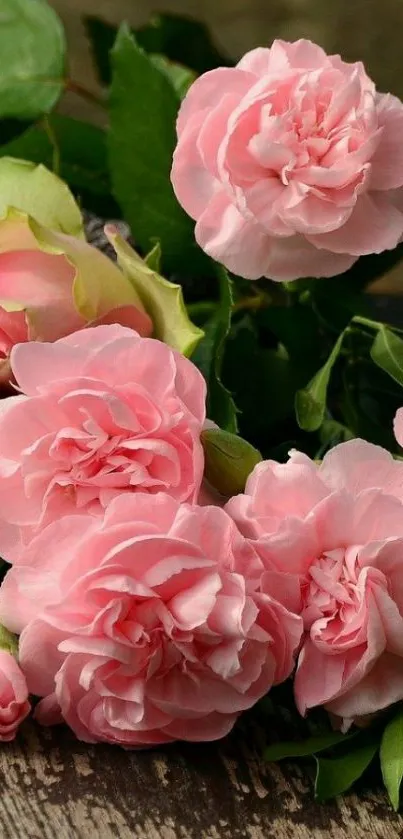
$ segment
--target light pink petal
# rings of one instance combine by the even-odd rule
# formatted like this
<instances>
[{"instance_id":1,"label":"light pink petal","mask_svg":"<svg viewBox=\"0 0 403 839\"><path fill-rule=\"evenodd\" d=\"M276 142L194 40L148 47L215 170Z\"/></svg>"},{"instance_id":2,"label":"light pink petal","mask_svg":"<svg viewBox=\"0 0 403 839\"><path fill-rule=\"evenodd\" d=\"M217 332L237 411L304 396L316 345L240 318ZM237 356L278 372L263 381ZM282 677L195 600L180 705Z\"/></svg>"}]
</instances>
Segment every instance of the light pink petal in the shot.
<instances>
[{"instance_id":1,"label":"light pink petal","mask_svg":"<svg viewBox=\"0 0 403 839\"><path fill-rule=\"evenodd\" d=\"M58 644L62 637L59 632L42 620L33 620L26 628L20 637L19 654L20 665L27 680L29 692L37 696L45 696L54 692L55 676L65 657L58 649Z\"/></svg>"},{"instance_id":2,"label":"light pink petal","mask_svg":"<svg viewBox=\"0 0 403 839\"><path fill-rule=\"evenodd\" d=\"M327 710L347 720L382 710L403 699L403 670L401 657L386 652L374 665L367 675L352 689L334 700L327 703Z\"/></svg>"},{"instance_id":3,"label":"light pink petal","mask_svg":"<svg viewBox=\"0 0 403 839\"><path fill-rule=\"evenodd\" d=\"M172 738L192 742L208 742L220 739L228 734L231 730L236 721L238 714L229 714L211 713L200 718L191 720L181 719L173 720L169 725L164 727L164 731L172 737Z\"/></svg>"},{"instance_id":4,"label":"light pink petal","mask_svg":"<svg viewBox=\"0 0 403 839\"><path fill-rule=\"evenodd\" d=\"M286 42L280 39L276 39L270 48L257 48L245 54L237 65L238 68L251 72L260 77L269 73L284 73L292 68L307 69L321 68L328 60L324 50L308 40L301 39L293 43Z\"/></svg>"},{"instance_id":5,"label":"light pink petal","mask_svg":"<svg viewBox=\"0 0 403 839\"><path fill-rule=\"evenodd\" d=\"M219 184L214 176L206 166L199 149L197 141L203 125L207 118L205 112L194 114L185 127L181 134L174 153L171 174L171 179L175 194L179 202L190 216L196 220L205 210L210 200L219 188Z\"/></svg>"},{"instance_id":6,"label":"light pink petal","mask_svg":"<svg viewBox=\"0 0 403 839\"><path fill-rule=\"evenodd\" d=\"M366 193L359 196L356 206L347 222L338 229L328 233L308 235L308 240L318 248L324 248L341 254L345 253L357 256L373 253L378 253L396 247L403 233L403 214L381 193Z\"/></svg>"},{"instance_id":7,"label":"light pink petal","mask_svg":"<svg viewBox=\"0 0 403 839\"><path fill-rule=\"evenodd\" d=\"M394 433L397 441L400 446L403 447L403 408L400 408L396 413L394 420Z\"/></svg>"},{"instance_id":8,"label":"light pink petal","mask_svg":"<svg viewBox=\"0 0 403 839\"><path fill-rule=\"evenodd\" d=\"M217 105L221 97L228 93L237 94L241 98L250 88L257 81L252 74L239 69L229 68L218 68L205 73L194 82L181 105L177 122L178 138L186 128L189 120L195 113Z\"/></svg>"},{"instance_id":9,"label":"light pink petal","mask_svg":"<svg viewBox=\"0 0 403 839\"><path fill-rule=\"evenodd\" d=\"M388 190L403 186L403 149L401 139L403 132L403 106L400 100L389 94L379 94L377 100L378 122L383 131L379 146L372 159L371 178L371 189L380 190Z\"/></svg>"},{"instance_id":10,"label":"light pink petal","mask_svg":"<svg viewBox=\"0 0 403 839\"><path fill-rule=\"evenodd\" d=\"M322 48L308 39L299 39L292 43L279 39L274 41L271 50L274 69L284 60L284 55L290 68L305 69L320 69L330 61Z\"/></svg>"},{"instance_id":11,"label":"light pink petal","mask_svg":"<svg viewBox=\"0 0 403 839\"><path fill-rule=\"evenodd\" d=\"M244 219L224 190L222 190L213 197L207 208L198 220L195 233L198 244L212 257L223 264L230 270L247 279L257 279L265 274L269 258L271 242L269 238L259 226L251 221Z\"/></svg>"},{"instance_id":12,"label":"light pink petal","mask_svg":"<svg viewBox=\"0 0 403 839\"><path fill-rule=\"evenodd\" d=\"M84 321L75 308L73 298L72 287L75 270L63 256L49 254L39 251L28 251L9 252L0 254L0 300L17 302L27 307L29 327L29 336L31 340L54 340L84 325Z\"/></svg>"},{"instance_id":13,"label":"light pink petal","mask_svg":"<svg viewBox=\"0 0 403 839\"><path fill-rule=\"evenodd\" d=\"M270 253L265 272L265 276L275 281L290 281L305 277L331 277L345 272L353 265L358 257L342 253L333 253L329 250L319 249L309 242L301 234L287 238L270 238Z\"/></svg>"},{"instance_id":14,"label":"light pink petal","mask_svg":"<svg viewBox=\"0 0 403 839\"><path fill-rule=\"evenodd\" d=\"M297 669L294 679L294 693L297 706L300 713L304 716L308 709L322 704L329 701L333 696L339 692L343 684L344 668L344 656L325 655L317 649L314 643L308 638L305 642L299 656Z\"/></svg>"},{"instance_id":15,"label":"light pink petal","mask_svg":"<svg viewBox=\"0 0 403 839\"><path fill-rule=\"evenodd\" d=\"M258 47L246 53L240 60L237 65L238 69L252 73L256 76L259 77L265 76L269 71L273 46L272 48ZM284 57L284 66L288 65Z\"/></svg>"},{"instance_id":16,"label":"light pink petal","mask_svg":"<svg viewBox=\"0 0 403 839\"><path fill-rule=\"evenodd\" d=\"M34 620L45 606L52 601L54 594L54 585L50 575L39 576L37 570L23 566L10 569L5 578L0 589L0 622L11 632L20 634L30 621Z\"/></svg>"},{"instance_id":17,"label":"light pink petal","mask_svg":"<svg viewBox=\"0 0 403 839\"><path fill-rule=\"evenodd\" d=\"M285 222L297 233L302 233L308 236L310 240L315 246L316 242L314 234L326 235L329 231L334 232L347 222L352 212L352 207L332 201L327 201L311 193L302 198L298 198L299 186L295 186L295 197L293 196L294 186L290 185L284 197L290 196L290 200L284 207L281 214Z\"/></svg>"},{"instance_id":18,"label":"light pink petal","mask_svg":"<svg viewBox=\"0 0 403 839\"><path fill-rule=\"evenodd\" d=\"M10 357L12 369L19 386L27 395L34 395L44 383L62 380L67 377L71 378L79 375L85 359L79 349L64 345L58 341L54 344L36 342L27 344L18 344L12 349Z\"/></svg>"},{"instance_id":19,"label":"light pink petal","mask_svg":"<svg viewBox=\"0 0 403 839\"><path fill-rule=\"evenodd\" d=\"M355 494L371 488L381 488L403 499L403 465L399 461L395 461L390 453L380 447L360 439L356 439L338 445L326 454L320 467L319 472L321 479L333 489L340 489L345 488Z\"/></svg>"}]
</instances>

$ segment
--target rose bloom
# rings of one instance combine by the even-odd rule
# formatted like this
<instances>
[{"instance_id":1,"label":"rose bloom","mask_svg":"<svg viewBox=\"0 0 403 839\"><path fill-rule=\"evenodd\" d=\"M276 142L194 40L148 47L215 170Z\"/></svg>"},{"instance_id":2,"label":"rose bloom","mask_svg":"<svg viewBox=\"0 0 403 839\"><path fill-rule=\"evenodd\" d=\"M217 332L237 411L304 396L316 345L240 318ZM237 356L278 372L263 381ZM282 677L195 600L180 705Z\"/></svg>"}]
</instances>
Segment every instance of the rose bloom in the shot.
<instances>
[{"instance_id":1,"label":"rose bloom","mask_svg":"<svg viewBox=\"0 0 403 839\"><path fill-rule=\"evenodd\" d=\"M294 683L297 705L303 715L311 707L322 705L343 720L344 729L356 718L376 712L403 698L403 465L383 449L360 440L354 440L334 447L319 466L303 454L294 451L284 466L267 460L259 464L248 480L244 494L231 499L226 508L244 534L249 538L277 582L276 595L279 600L285 592L289 607L302 616L305 630Z\"/></svg>"},{"instance_id":2,"label":"rose bloom","mask_svg":"<svg viewBox=\"0 0 403 839\"><path fill-rule=\"evenodd\" d=\"M241 711L250 707L276 683L284 680L291 672L303 622L274 599L271 580L253 547L242 537L230 517L220 508L185 505L163 493L153 496L141 493L118 496L107 508L104 517L74 516L53 522L32 541L26 553L26 565L13 566L0 589L0 616L6 626L20 631L20 661L31 692L44 698L37 708L37 719L47 725L64 719L80 739L90 742L105 741L130 747L145 746L180 739L195 741L217 739L228 733Z\"/></svg>"},{"instance_id":3,"label":"rose bloom","mask_svg":"<svg viewBox=\"0 0 403 839\"><path fill-rule=\"evenodd\" d=\"M196 223L196 240L206 252L236 274L252 280L263 276L280 281L307 276L324 277L344 272L362 255L394 248L403 235L402 191L403 179L403 105L396 97L377 93L361 63L347 64L338 56L327 56L320 47L306 40L289 43L277 40L270 48L259 48L247 53L235 68L220 68L204 74L191 87L181 107L177 124L178 140L172 171L172 181L178 200Z\"/></svg>"},{"instance_id":4,"label":"rose bloom","mask_svg":"<svg viewBox=\"0 0 403 839\"><path fill-rule=\"evenodd\" d=\"M205 418L205 382L198 370L189 360L159 341L140 337L133 331L116 324L86 329L52 343L20 344L13 348L10 358L13 374L23 394L10 397L0 403L0 539L2 555L10 561L15 560L21 542L26 543L36 529L53 519L75 512L99 514L118 493L139 491L154 494L164 490L182 501L197 499L203 475L204 459L200 435Z\"/></svg>"},{"instance_id":5,"label":"rose bloom","mask_svg":"<svg viewBox=\"0 0 403 839\"><path fill-rule=\"evenodd\" d=\"M13 210L0 223L0 384L6 384L10 378L9 354L14 344L32 340L53 341L92 323L121 323L146 336L151 334L153 325L130 281L114 263L82 238L59 233L43 228L23 213Z\"/></svg>"},{"instance_id":6,"label":"rose bloom","mask_svg":"<svg viewBox=\"0 0 403 839\"><path fill-rule=\"evenodd\" d=\"M394 421L394 431L395 437L399 445L399 446L403 447L403 408L400 408L396 413Z\"/></svg>"},{"instance_id":7,"label":"rose bloom","mask_svg":"<svg viewBox=\"0 0 403 839\"><path fill-rule=\"evenodd\" d=\"M0 742L12 741L15 737L19 726L28 715L31 707L28 698L28 691L25 677L22 672L16 660L10 653L0 650Z\"/></svg>"}]
</instances>

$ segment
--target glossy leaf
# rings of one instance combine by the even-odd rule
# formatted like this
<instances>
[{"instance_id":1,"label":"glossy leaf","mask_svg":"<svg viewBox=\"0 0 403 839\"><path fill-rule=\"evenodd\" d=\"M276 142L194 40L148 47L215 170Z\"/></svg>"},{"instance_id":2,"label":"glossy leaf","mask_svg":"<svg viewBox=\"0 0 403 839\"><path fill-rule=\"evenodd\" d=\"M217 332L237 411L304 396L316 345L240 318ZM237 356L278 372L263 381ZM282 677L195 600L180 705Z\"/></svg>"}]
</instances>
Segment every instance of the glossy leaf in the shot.
<instances>
[{"instance_id":1,"label":"glossy leaf","mask_svg":"<svg viewBox=\"0 0 403 839\"><path fill-rule=\"evenodd\" d=\"M372 761L379 748L379 732L370 729L361 737L357 738L348 752L331 758L325 757L315 757L317 768L315 784L315 795L318 800L323 801L338 796L350 788L362 775Z\"/></svg>"},{"instance_id":2,"label":"glossy leaf","mask_svg":"<svg viewBox=\"0 0 403 839\"><path fill-rule=\"evenodd\" d=\"M327 394L328 386L332 370L340 352L344 336L343 332L339 337L331 352L327 361L310 382L307 387L297 392L295 402L296 415L299 426L306 431L314 431L318 429L322 423L325 415Z\"/></svg>"},{"instance_id":3,"label":"glossy leaf","mask_svg":"<svg viewBox=\"0 0 403 839\"><path fill-rule=\"evenodd\" d=\"M0 155L21 158L37 163L42 163L49 168L58 168L60 176L79 192L92 193L98 195L109 195L110 189L106 148L106 136L104 131L96 126L60 114L53 114L44 120L28 129L8 143L0 148Z\"/></svg>"},{"instance_id":4,"label":"glossy leaf","mask_svg":"<svg viewBox=\"0 0 403 839\"><path fill-rule=\"evenodd\" d=\"M219 66L232 64L229 57L219 52L213 43L206 25L196 20L168 13L153 15L148 23L135 31L136 40L146 52L164 55L168 59L191 69L197 73L202 73ZM97 18L89 16L84 19L87 34L91 43L94 59L100 80L105 84L109 84L111 76L109 55L114 43L117 31L116 27Z\"/></svg>"},{"instance_id":5,"label":"glossy leaf","mask_svg":"<svg viewBox=\"0 0 403 839\"><path fill-rule=\"evenodd\" d=\"M179 97L181 99L185 96L189 88L196 78L196 73L183 65L171 61L162 55L152 53L150 57L156 67L167 75Z\"/></svg>"},{"instance_id":6,"label":"glossy leaf","mask_svg":"<svg viewBox=\"0 0 403 839\"><path fill-rule=\"evenodd\" d=\"M275 762L287 759L312 756L339 744L348 742L352 735L346 735L339 732L330 732L328 733L314 736L302 741L285 741L269 745L265 750L263 755L265 760L269 762Z\"/></svg>"},{"instance_id":7,"label":"glossy leaf","mask_svg":"<svg viewBox=\"0 0 403 839\"><path fill-rule=\"evenodd\" d=\"M0 217L6 216L10 207L34 217L41 224L52 229L75 236L83 236L83 229L81 212L67 185L51 172L43 166L22 160L4 157L0 161Z\"/></svg>"},{"instance_id":8,"label":"glossy leaf","mask_svg":"<svg viewBox=\"0 0 403 839\"><path fill-rule=\"evenodd\" d=\"M186 271L195 274L199 264L205 266L209 262L196 244L193 233L194 225L177 202L170 181L172 157L176 142L175 124L179 103L179 98L166 73L157 68L151 59L137 44L124 24L120 30L112 53L113 75L110 99L109 155L111 175L114 193L132 230L136 242L146 253L158 239L161 244L164 268L168 273Z\"/></svg>"},{"instance_id":9,"label":"glossy leaf","mask_svg":"<svg viewBox=\"0 0 403 839\"><path fill-rule=\"evenodd\" d=\"M243 492L248 477L257 463L262 459L260 453L249 443L237 435L220 429L213 428L202 432L201 439L205 455L205 476L210 484L223 496L231 496Z\"/></svg>"},{"instance_id":10,"label":"glossy leaf","mask_svg":"<svg viewBox=\"0 0 403 839\"><path fill-rule=\"evenodd\" d=\"M153 321L154 327L154 336L185 355L190 355L203 337L203 331L194 325L189 318L184 302L181 286L170 282L156 272L149 264L159 257L155 250L148 256L148 263L142 259L119 234L114 226L108 225L105 229L106 235L116 252L119 265L131 282L145 309Z\"/></svg>"},{"instance_id":11,"label":"glossy leaf","mask_svg":"<svg viewBox=\"0 0 403 839\"><path fill-rule=\"evenodd\" d=\"M393 331L381 324L380 325L371 349L371 356L374 362L398 383L403 386L403 340L396 335Z\"/></svg>"},{"instance_id":12,"label":"glossy leaf","mask_svg":"<svg viewBox=\"0 0 403 839\"><path fill-rule=\"evenodd\" d=\"M207 416L223 429L236 434L237 428L236 409L234 401L230 393L221 381L222 367L225 347L231 324L232 299L232 292L231 281L225 269L218 265L217 270L220 287L220 300L217 304L215 313L204 325L204 337L197 348L192 358L206 379L208 391L207 400Z\"/></svg>"},{"instance_id":13,"label":"glossy leaf","mask_svg":"<svg viewBox=\"0 0 403 839\"><path fill-rule=\"evenodd\" d=\"M400 708L395 717L386 725L381 742L380 753L380 760L383 779L386 787L393 807L396 811L399 809L400 795L400 788L403 775L403 710Z\"/></svg>"},{"instance_id":14,"label":"glossy leaf","mask_svg":"<svg viewBox=\"0 0 403 839\"><path fill-rule=\"evenodd\" d=\"M48 113L56 103L63 89L64 84L65 40L62 25L56 13L45 0L1 0L0 47L1 60L0 83L0 117L15 117L21 119L34 119L44 113Z\"/></svg>"},{"instance_id":15,"label":"glossy leaf","mask_svg":"<svg viewBox=\"0 0 403 839\"><path fill-rule=\"evenodd\" d=\"M18 652L18 636L12 633L4 626L0 623L0 650L9 653L10 655L17 656Z\"/></svg>"}]
</instances>

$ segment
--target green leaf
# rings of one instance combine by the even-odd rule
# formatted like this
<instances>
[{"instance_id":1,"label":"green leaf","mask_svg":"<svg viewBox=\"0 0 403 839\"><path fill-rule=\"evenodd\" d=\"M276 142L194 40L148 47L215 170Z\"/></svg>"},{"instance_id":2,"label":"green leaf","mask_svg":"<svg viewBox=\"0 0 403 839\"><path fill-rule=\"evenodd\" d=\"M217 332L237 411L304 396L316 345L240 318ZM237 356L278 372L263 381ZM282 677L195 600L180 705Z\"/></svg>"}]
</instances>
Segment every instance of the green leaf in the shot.
<instances>
[{"instance_id":1,"label":"green leaf","mask_svg":"<svg viewBox=\"0 0 403 839\"><path fill-rule=\"evenodd\" d=\"M316 459L322 459L326 452L335 446L343 442L346 442L354 438L353 432L345 425L333 419L325 419L319 429L319 436L321 445L316 454Z\"/></svg>"},{"instance_id":2,"label":"green leaf","mask_svg":"<svg viewBox=\"0 0 403 839\"><path fill-rule=\"evenodd\" d=\"M164 54L170 60L181 63L200 74L220 66L227 66L232 63L229 57L218 50L212 40L208 28L205 24L190 18L168 13L152 15L148 24L136 30L136 37L139 43L147 52Z\"/></svg>"},{"instance_id":3,"label":"green leaf","mask_svg":"<svg viewBox=\"0 0 403 839\"><path fill-rule=\"evenodd\" d=\"M0 218L6 216L8 208L13 208L31 216L42 225L57 231L76 236L84 236L81 213L78 206L66 184L44 166L3 156L0 160Z\"/></svg>"},{"instance_id":4,"label":"green leaf","mask_svg":"<svg viewBox=\"0 0 403 839\"><path fill-rule=\"evenodd\" d=\"M125 275L129 278L145 309L153 321L155 337L187 356L191 355L203 337L204 332L194 325L189 318L184 302L181 285L171 283L150 267L150 262L159 262L160 247L156 246L148 257L148 262L144 261L119 234L114 226L106 225L105 232L117 255L118 263Z\"/></svg>"},{"instance_id":5,"label":"green leaf","mask_svg":"<svg viewBox=\"0 0 403 839\"><path fill-rule=\"evenodd\" d=\"M146 52L163 54L171 61L176 62L192 69L198 73L202 73L219 66L227 66L231 64L230 59L219 52L213 43L206 25L190 18L185 18L173 14L165 13L152 16L149 22L135 32L137 42ZM109 55L114 43L117 31L116 27L92 16L84 18L84 22L91 45L96 66L100 79L105 85L109 84L111 75Z\"/></svg>"},{"instance_id":6,"label":"green leaf","mask_svg":"<svg viewBox=\"0 0 403 839\"><path fill-rule=\"evenodd\" d=\"M179 103L179 98L166 74L157 68L149 57L138 46L125 25L120 30L112 53L113 75L110 99L109 157L112 182L115 196L139 246L146 252L152 247L156 239L160 241L165 270L177 273L190 270L193 275L210 264L194 240L194 225L177 202L170 181L172 157L176 142L175 124Z\"/></svg>"},{"instance_id":7,"label":"green leaf","mask_svg":"<svg viewBox=\"0 0 403 839\"><path fill-rule=\"evenodd\" d=\"M192 360L204 375L207 383L207 416L224 430L237 433L236 407L230 393L221 381L222 366L226 341L230 330L232 305L233 304L231 281L225 269L221 266L217 266L220 289L220 298L215 313L204 325L204 337L193 355Z\"/></svg>"},{"instance_id":8,"label":"green leaf","mask_svg":"<svg viewBox=\"0 0 403 839\"><path fill-rule=\"evenodd\" d=\"M270 762L275 762L287 759L312 756L328 749L336 745L347 742L353 735L346 735L339 732L331 732L321 735L313 736L302 741L286 741L272 744L267 747L263 754L264 759Z\"/></svg>"},{"instance_id":9,"label":"green leaf","mask_svg":"<svg viewBox=\"0 0 403 839\"><path fill-rule=\"evenodd\" d=\"M161 258L162 256L160 243L158 241L147 255L144 260L147 266L153 271L160 274L161 270Z\"/></svg>"},{"instance_id":10,"label":"green leaf","mask_svg":"<svg viewBox=\"0 0 403 839\"><path fill-rule=\"evenodd\" d=\"M267 344L262 344L261 335L255 315L247 314L239 318L235 317L227 342L223 370L223 380L233 396L238 412L239 429L241 436L251 442L266 457L287 457L288 450L296 444L295 433L296 427L294 405L296 390L306 383L308 376L304 365L301 371L300 360L294 361L280 344L276 349L266 349ZM274 454L274 449L282 442L284 453Z\"/></svg>"},{"instance_id":11,"label":"green leaf","mask_svg":"<svg viewBox=\"0 0 403 839\"><path fill-rule=\"evenodd\" d=\"M5 145L0 148L0 155L21 158L37 163L42 163L49 168L58 166L60 176L77 190L102 195L109 195L110 189L106 148L106 136L104 131L96 126L61 115L52 114L47 120L33 126Z\"/></svg>"},{"instance_id":12,"label":"green leaf","mask_svg":"<svg viewBox=\"0 0 403 839\"><path fill-rule=\"evenodd\" d=\"M346 328L355 315L365 315L369 313L370 307L367 295L361 293L361 287L344 276L340 277L329 278L326 284L312 280L310 291L311 304L320 323L337 334Z\"/></svg>"},{"instance_id":13,"label":"green leaf","mask_svg":"<svg viewBox=\"0 0 403 839\"><path fill-rule=\"evenodd\" d=\"M249 443L237 435L218 429L211 428L202 432L201 439L205 455L205 476L210 484L223 496L232 496L244 491L246 481L256 464L262 460L261 454Z\"/></svg>"},{"instance_id":14,"label":"green leaf","mask_svg":"<svg viewBox=\"0 0 403 839\"><path fill-rule=\"evenodd\" d=\"M319 330L318 320L310 306L302 305L297 301L289 306L271 306L257 311L255 316L259 326L270 330L287 349L290 355L301 363L311 366L312 359L317 359L323 340Z\"/></svg>"},{"instance_id":15,"label":"green leaf","mask_svg":"<svg viewBox=\"0 0 403 839\"><path fill-rule=\"evenodd\" d=\"M403 385L403 340L381 323L371 349L371 356L374 362L400 385Z\"/></svg>"},{"instance_id":16,"label":"green leaf","mask_svg":"<svg viewBox=\"0 0 403 839\"><path fill-rule=\"evenodd\" d=\"M400 800L400 788L403 775L403 711L401 708L392 720L387 724L383 733L380 749L380 760L383 779L393 807L398 812Z\"/></svg>"},{"instance_id":17,"label":"green leaf","mask_svg":"<svg viewBox=\"0 0 403 839\"><path fill-rule=\"evenodd\" d=\"M297 421L300 427L306 431L314 431L318 429L322 423L325 415L327 392L331 372L340 352L344 336L344 331L339 337L332 350L327 361L310 382L307 387L297 392L295 400L295 406Z\"/></svg>"},{"instance_id":18,"label":"green leaf","mask_svg":"<svg viewBox=\"0 0 403 839\"><path fill-rule=\"evenodd\" d=\"M18 653L18 637L14 634L9 631L6 627L0 624L0 649L16 657L17 657Z\"/></svg>"},{"instance_id":19,"label":"green leaf","mask_svg":"<svg viewBox=\"0 0 403 839\"><path fill-rule=\"evenodd\" d=\"M181 100L186 94L189 88L196 78L196 73L183 65L171 61L164 56L159 54L151 54L150 57L155 66L167 75Z\"/></svg>"},{"instance_id":20,"label":"green leaf","mask_svg":"<svg viewBox=\"0 0 403 839\"><path fill-rule=\"evenodd\" d=\"M0 9L0 48L1 60L0 83L0 117L13 117L21 119L34 119L44 113L48 113L55 105L63 89L64 84L65 40L62 25L55 11L43 0L1 0Z\"/></svg>"},{"instance_id":21,"label":"green leaf","mask_svg":"<svg viewBox=\"0 0 403 839\"><path fill-rule=\"evenodd\" d=\"M116 26L107 22L92 16L85 16L83 20L87 36L90 43L93 57L95 65L100 82L104 85L109 85L111 78L110 53L114 45L118 31Z\"/></svg>"},{"instance_id":22,"label":"green leaf","mask_svg":"<svg viewBox=\"0 0 403 839\"><path fill-rule=\"evenodd\" d=\"M315 784L315 795L318 800L322 801L339 795L349 789L362 775L372 761L379 748L379 731L368 729L361 738L357 738L351 750L344 754L330 758L326 757L315 757L317 769Z\"/></svg>"}]
</instances>

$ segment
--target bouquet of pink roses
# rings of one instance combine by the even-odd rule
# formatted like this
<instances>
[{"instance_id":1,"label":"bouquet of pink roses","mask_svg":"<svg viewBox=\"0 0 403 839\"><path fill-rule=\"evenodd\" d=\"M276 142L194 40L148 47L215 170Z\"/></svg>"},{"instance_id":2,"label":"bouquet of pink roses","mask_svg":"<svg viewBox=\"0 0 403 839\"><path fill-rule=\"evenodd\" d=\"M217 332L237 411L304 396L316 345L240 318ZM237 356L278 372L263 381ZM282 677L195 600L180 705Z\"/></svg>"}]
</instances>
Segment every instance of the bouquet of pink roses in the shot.
<instances>
[{"instance_id":1,"label":"bouquet of pink roses","mask_svg":"<svg viewBox=\"0 0 403 839\"><path fill-rule=\"evenodd\" d=\"M11 740L35 696L35 718L44 725L66 722L80 739L139 749L177 740L200 741L225 737L241 713L288 679L289 696L312 736L306 741L269 745L266 759L317 754L317 795L322 798L346 789L379 754L384 780L396 809L403 772L403 482L403 324L394 308L386 326L366 286L401 259L403 235L403 105L395 96L378 93L361 63L349 64L308 41L282 42L248 52L236 66L198 66L199 76L160 54L164 49L144 51L124 26L113 48L109 134L87 126L95 143L109 143L108 184L102 197L109 210L110 188L133 232L137 251L112 223L104 228L114 260L85 241L81 212L66 184L41 164L50 141L67 180L78 195L77 170L57 138L77 129L53 117L35 122L44 106L31 102L33 125L3 147L0 163L0 485L0 553L4 560L0 602L0 740ZM100 187L87 187L86 205L99 210Z\"/></svg>"}]
</instances>

